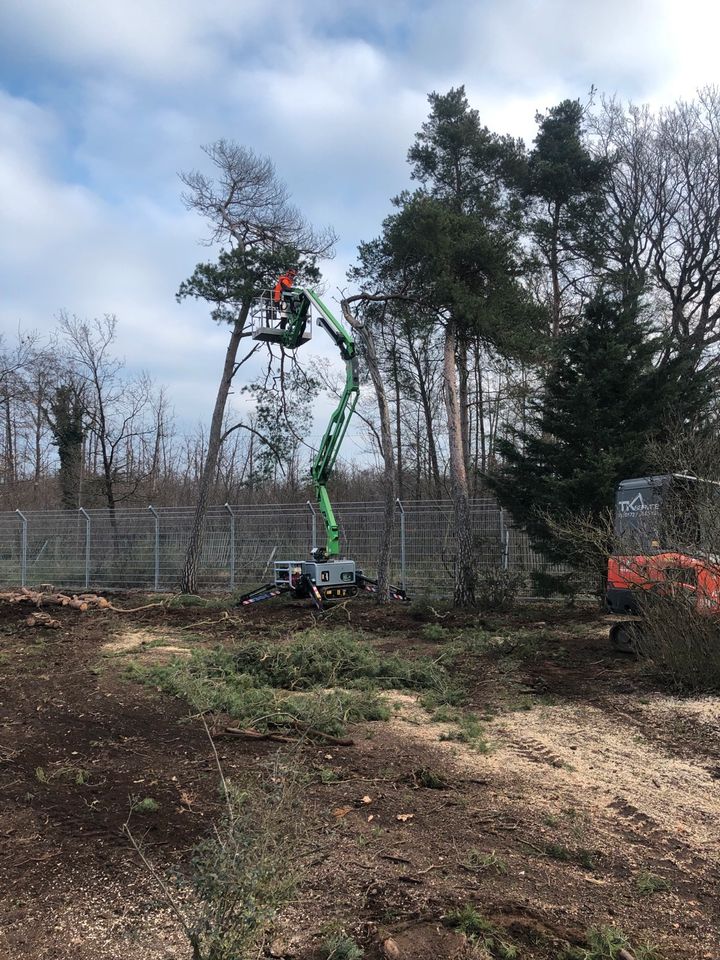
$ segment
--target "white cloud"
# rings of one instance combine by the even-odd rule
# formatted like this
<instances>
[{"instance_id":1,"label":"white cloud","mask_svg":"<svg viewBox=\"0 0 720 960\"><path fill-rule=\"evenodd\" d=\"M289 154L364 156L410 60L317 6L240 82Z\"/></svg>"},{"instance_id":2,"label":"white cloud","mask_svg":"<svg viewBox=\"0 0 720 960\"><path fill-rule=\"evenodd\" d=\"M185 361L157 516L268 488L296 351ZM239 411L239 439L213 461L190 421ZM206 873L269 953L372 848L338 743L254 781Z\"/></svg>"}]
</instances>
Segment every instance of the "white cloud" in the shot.
<instances>
[{"instance_id":1,"label":"white cloud","mask_svg":"<svg viewBox=\"0 0 720 960\"><path fill-rule=\"evenodd\" d=\"M209 251L196 243L204 233L202 222L182 208L176 172L203 164L199 145L225 135L271 155L301 208L317 223L332 223L340 235L339 258L327 266L327 295L332 302L358 241L376 235L393 195L407 183L406 151L427 112L426 93L464 83L485 124L533 140L534 114L567 96L584 96L589 86L639 99L672 100L711 78L720 14L713 4L690 0L681 6L670 0L595 3L590 0L466 0L382 2L378 0L274 0L123 0L5 0L0 6L0 245L0 325L13 329L18 321L47 330L60 307L87 317L113 311L120 317L120 348L134 368L145 367L171 387L172 400L186 423L209 413L227 334L214 327L203 304L174 302L177 285ZM312 351L331 358L334 350L318 336Z\"/></svg>"},{"instance_id":2,"label":"white cloud","mask_svg":"<svg viewBox=\"0 0 720 960\"><path fill-rule=\"evenodd\" d=\"M114 312L121 318L119 346L133 367L158 367L156 359L162 356L165 366L171 357L182 367L190 354L215 353L217 333L203 317L210 334L197 335L198 319L206 312L197 308L183 309L174 303L174 291L199 256L194 244L197 228L196 219L180 208L172 214L145 200L130 199L120 213L85 187L56 178L47 159L59 143L61 127L57 117L22 100L0 95L0 217L4 226L0 234L0 280L4 294L0 306L0 329L13 329L17 323L48 334L60 309L90 317Z\"/></svg>"},{"instance_id":3,"label":"white cloud","mask_svg":"<svg viewBox=\"0 0 720 960\"><path fill-rule=\"evenodd\" d=\"M675 102L678 98L691 98L699 87L718 82L717 57L717 38L720 33L720 7L712 0L686 0L682 4L672 0L659 0L655 7L655 32L657 39L656 50L662 66L652 90L648 92L647 100L657 106Z\"/></svg>"},{"instance_id":4,"label":"white cloud","mask_svg":"<svg viewBox=\"0 0 720 960\"><path fill-rule=\"evenodd\" d=\"M11 98L0 91L0 216L4 225L0 235L0 270L22 271L31 257L34 270L57 251L59 242L65 247L68 236L76 236L86 230L96 220L95 199L83 188L75 184L54 180L50 170L49 158L62 136L62 121L51 112L22 99Z\"/></svg>"},{"instance_id":5,"label":"white cloud","mask_svg":"<svg viewBox=\"0 0 720 960\"><path fill-rule=\"evenodd\" d=\"M49 0L4 0L0 13L0 32L25 48L30 55L76 70L111 72L157 82L189 81L198 76L213 75L223 60L221 40L251 29L265 16L266 5L257 0L243 0L239 3L228 0L205 0L201 5L194 0Z\"/></svg>"}]
</instances>

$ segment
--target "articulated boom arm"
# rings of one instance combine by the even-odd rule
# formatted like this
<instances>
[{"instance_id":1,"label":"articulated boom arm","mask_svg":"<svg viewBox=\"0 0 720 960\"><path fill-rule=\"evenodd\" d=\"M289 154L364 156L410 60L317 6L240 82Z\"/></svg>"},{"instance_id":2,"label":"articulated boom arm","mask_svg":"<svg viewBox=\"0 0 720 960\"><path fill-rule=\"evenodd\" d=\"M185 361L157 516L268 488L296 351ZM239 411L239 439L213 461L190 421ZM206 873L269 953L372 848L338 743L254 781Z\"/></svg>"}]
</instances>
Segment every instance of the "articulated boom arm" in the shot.
<instances>
[{"instance_id":1,"label":"articulated boom arm","mask_svg":"<svg viewBox=\"0 0 720 960\"><path fill-rule=\"evenodd\" d=\"M292 349L300 345L311 305L315 306L319 313L318 323L325 329L339 349L346 366L346 379L344 389L337 406L332 415L311 468L317 501L326 527L326 542L325 553L328 558L339 557L340 550L338 526L327 491L326 485L334 467L351 418L358 400L359 388L359 375L355 344L351 336L337 320L318 296L311 290L303 288L293 288L284 296L290 305L287 328L281 341L284 347Z\"/></svg>"},{"instance_id":2,"label":"articulated boom arm","mask_svg":"<svg viewBox=\"0 0 720 960\"><path fill-rule=\"evenodd\" d=\"M355 596L358 590L377 593L379 586L378 581L365 576L353 559L340 559L340 536L338 526L327 490L327 486L358 400L359 388L358 363L355 344L350 334L334 316L313 290L294 286L283 293L280 303L276 308L266 294L257 300L253 336L255 340L278 344L293 351L310 339L311 331L307 329L313 306L318 314L318 323L329 335L338 348L345 363L345 385L336 408L332 414L311 467L316 496L326 529L326 547L314 546L311 560L278 560L273 565L273 580L241 596L237 602L246 606L288 593L298 599L309 598L320 611L324 604ZM392 598L403 601L408 599L404 589L390 585L389 592Z\"/></svg>"}]
</instances>

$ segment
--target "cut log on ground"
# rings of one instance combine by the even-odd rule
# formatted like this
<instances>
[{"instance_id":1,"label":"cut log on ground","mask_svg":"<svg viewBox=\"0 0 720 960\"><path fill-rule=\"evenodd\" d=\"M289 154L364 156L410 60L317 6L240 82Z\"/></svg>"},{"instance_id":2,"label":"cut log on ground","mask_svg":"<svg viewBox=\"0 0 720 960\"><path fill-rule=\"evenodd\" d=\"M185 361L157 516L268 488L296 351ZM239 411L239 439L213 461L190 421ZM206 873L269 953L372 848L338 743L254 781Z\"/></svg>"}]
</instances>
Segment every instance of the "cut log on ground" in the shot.
<instances>
[{"instance_id":1,"label":"cut log on ground","mask_svg":"<svg viewBox=\"0 0 720 960\"><path fill-rule=\"evenodd\" d=\"M270 740L280 742L293 742L294 738L275 732L264 732L249 728L225 727L224 731L218 732L215 736L227 735L262 740ZM317 729L298 724L290 724L295 728L303 731L311 739L318 739L336 746L354 746L353 739L335 737Z\"/></svg>"},{"instance_id":2,"label":"cut log on ground","mask_svg":"<svg viewBox=\"0 0 720 960\"><path fill-rule=\"evenodd\" d=\"M165 607L169 604L165 601L153 602L136 607L128 608L116 607L106 598L93 593L88 593L68 595L53 590L49 592L24 587L19 590L0 592L0 601L5 601L11 603L26 603L33 604L37 607L48 606L64 606L84 612L90 609L97 609L110 610L118 613L130 614L140 612L153 607Z\"/></svg>"},{"instance_id":3,"label":"cut log on ground","mask_svg":"<svg viewBox=\"0 0 720 960\"><path fill-rule=\"evenodd\" d=\"M43 606L66 606L84 612L91 608L107 609L111 606L107 599L96 594L67 595L59 592L48 593L23 587L18 591L5 592L0 594L0 598L10 603L27 603L32 604L39 608Z\"/></svg>"},{"instance_id":4,"label":"cut log on ground","mask_svg":"<svg viewBox=\"0 0 720 960\"><path fill-rule=\"evenodd\" d=\"M30 603L38 607L69 607L84 613L88 610L113 610L117 613L137 613L150 607L160 607L165 606L164 602L154 603L147 603L140 607L135 607L125 610L121 607L115 607L106 597L102 597L95 593L77 593L71 594L54 592L48 593L38 590L31 590L27 587L21 587L20 590L11 590L0 594L0 600L4 600L8 603Z\"/></svg>"},{"instance_id":5,"label":"cut log on ground","mask_svg":"<svg viewBox=\"0 0 720 960\"><path fill-rule=\"evenodd\" d=\"M41 611L38 611L28 616L25 621L26 625L32 627L42 627L54 629L61 628L61 622L48 614Z\"/></svg>"}]
</instances>

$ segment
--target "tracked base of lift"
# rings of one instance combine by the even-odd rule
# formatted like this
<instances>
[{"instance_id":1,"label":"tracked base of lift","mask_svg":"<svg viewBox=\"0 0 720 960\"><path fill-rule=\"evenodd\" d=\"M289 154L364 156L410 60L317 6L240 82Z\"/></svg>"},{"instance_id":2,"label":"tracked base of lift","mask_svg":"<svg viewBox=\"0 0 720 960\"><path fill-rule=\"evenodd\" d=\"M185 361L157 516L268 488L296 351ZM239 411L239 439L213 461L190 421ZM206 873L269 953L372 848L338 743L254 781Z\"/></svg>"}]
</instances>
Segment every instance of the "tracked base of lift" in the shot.
<instances>
[{"instance_id":1,"label":"tracked base of lift","mask_svg":"<svg viewBox=\"0 0 720 960\"><path fill-rule=\"evenodd\" d=\"M273 580L241 596L238 600L239 605L249 605L268 600L287 593L297 599L310 599L320 611L327 606L355 596L359 592L377 593L378 581L365 576L352 559L320 560L287 560L274 562ZM389 584L389 595L394 600L406 602L410 599L404 589Z\"/></svg>"},{"instance_id":2,"label":"tracked base of lift","mask_svg":"<svg viewBox=\"0 0 720 960\"><path fill-rule=\"evenodd\" d=\"M337 560L317 561L313 560L279 561L274 562L274 585L284 591L290 590L298 597L305 597L313 595L313 586L323 601L341 600L356 595L358 587L356 564L351 560Z\"/></svg>"}]
</instances>

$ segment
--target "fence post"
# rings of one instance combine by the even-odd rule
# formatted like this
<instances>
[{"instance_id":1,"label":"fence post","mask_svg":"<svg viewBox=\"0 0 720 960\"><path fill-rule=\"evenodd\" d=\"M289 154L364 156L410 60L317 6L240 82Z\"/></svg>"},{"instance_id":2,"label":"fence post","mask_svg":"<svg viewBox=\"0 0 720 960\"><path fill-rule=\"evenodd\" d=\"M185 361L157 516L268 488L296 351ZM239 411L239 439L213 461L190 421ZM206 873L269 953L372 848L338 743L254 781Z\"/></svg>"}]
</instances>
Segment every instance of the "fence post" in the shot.
<instances>
[{"instance_id":1,"label":"fence post","mask_svg":"<svg viewBox=\"0 0 720 960\"><path fill-rule=\"evenodd\" d=\"M27 562L27 552L28 538L27 534L28 522L27 518L18 508L15 512L19 517L22 523L21 534L21 587L26 587Z\"/></svg>"},{"instance_id":2,"label":"fence post","mask_svg":"<svg viewBox=\"0 0 720 960\"><path fill-rule=\"evenodd\" d=\"M84 508L80 507L79 511L84 517L86 522L85 539L85 589L89 589L90 579L90 560L91 538L91 520L90 516Z\"/></svg>"},{"instance_id":3,"label":"fence post","mask_svg":"<svg viewBox=\"0 0 720 960\"><path fill-rule=\"evenodd\" d=\"M405 509L400 499L396 497L396 504L400 512L400 542L401 564L401 581L400 585L402 589L406 589L406 554L405 531Z\"/></svg>"},{"instance_id":4,"label":"fence post","mask_svg":"<svg viewBox=\"0 0 720 960\"><path fill-rule=\"evenodd\" d=\"M148 505L148 509L153 515L155 519L155 540L154 563L154 587L155 591L159 590L160 572L160 518L157 510L152 505Z\"/></svg>"},{"instance_id":5,"label":"fence post","mask_svg":"<svg viewBox=\"0 0 720 960\"><path fill-rule=\"evenodd\" d=\"M230 518L230 545L229 554L230 576L230 586L231 592L235 587L235 566L236 562L235 547L235 514L230 506L227 502L223 505Z\"/></svg>"},{"instance_id":6,"label":"fence post","mask_svg":"<svg viewBox=\"0 0 720 960\"><path fill-rule=\"evenodd\" d=\"M505 522L504 509L501 507L499 511L499 532L500 542L501 566L503 570L507 570L509 561L509 530L506 526Z\"/></svg>"},{"instance_id":7,"label":"fence post","mask_svg":"<svg viewBox=\"0 0 720 960\"><path fill-rule=\"evenodd\" d=\"M306 504L312 516L312 552L317 548L317 515L314 506L309 499Z\"/></svg>"}]
</instances>

